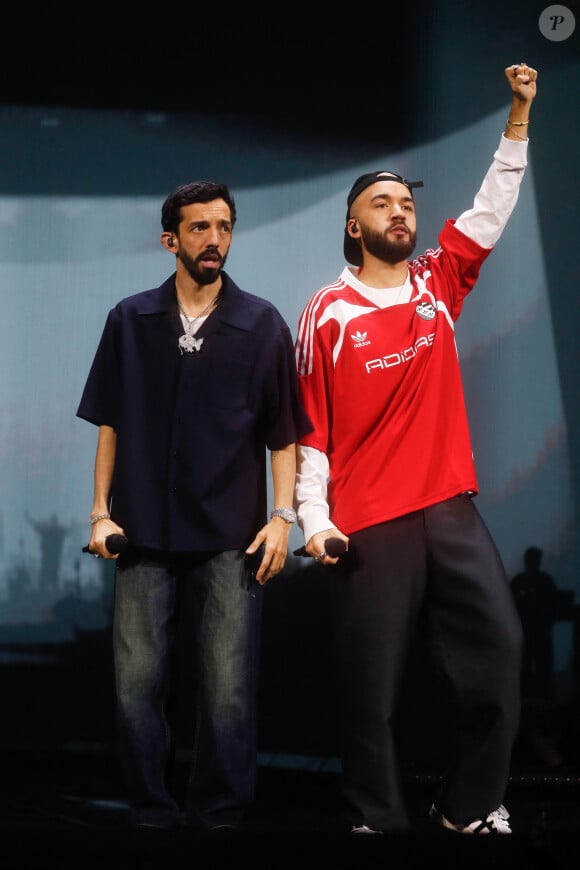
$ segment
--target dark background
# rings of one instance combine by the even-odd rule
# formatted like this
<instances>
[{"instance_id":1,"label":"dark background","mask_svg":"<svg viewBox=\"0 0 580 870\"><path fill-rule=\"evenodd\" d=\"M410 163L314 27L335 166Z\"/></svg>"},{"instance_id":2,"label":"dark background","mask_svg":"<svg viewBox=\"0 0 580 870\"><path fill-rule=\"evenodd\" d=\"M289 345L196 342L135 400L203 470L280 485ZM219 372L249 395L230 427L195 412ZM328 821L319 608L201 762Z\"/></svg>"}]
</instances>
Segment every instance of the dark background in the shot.
<instances>
[{"instance_id":1,"label":"dark background","mask_svg":"<svg viewBox=\"0 0 580 870\"><path fill-rule=\"evenodd\" d=\"M370 9L358 20L314 20L313 8L275 6L269 14L249 3L228 10L187 8L134 9L93 7L65 12L43 8L31 16L12 7L7 14L6 40L13 43L11 52L3 55L0 68L0 101L14 105L42 105L202 113L210 115L237 114L262 119L266 124L329 135L346 112L355 124L351 135L376 134L383 119L400 128L423 62L414 56L417 44L424 47L435 5L420 0L379 14L381 23L373 23Z\"/></svg>"},{"instance_id":2,"label":"dark background","mask_svg":"<svg viewBox=\"0 0 580 870\"><path fill-rule=\"evenodd\" d=\"M11 6L3 15L5 50L0 61L0 103L24 106L42 105L238 115L287 130L358 139L370 137L408 143L409 139L460 126L493 107L494 93L480 86L479 75L492 54L499 61L521 57L544 73L579 59L577 32L563 43L547 40L538 33L538 17L549 3L520 0L507 4L497 0L481 3L470 0L417 0L390 7L366 7L318 19L312 7L276 6L268 14L252 4L242 4L229 11L167 8L82 7L67 11L44 7L31 15L26 7ZM436 118L425 116L426 100L432 100L433 77L447 78L465 79L472 87L474 99L458 105L448 101ZM579 17L575 1L566 6Z\"/></svg>"}]
</instances>

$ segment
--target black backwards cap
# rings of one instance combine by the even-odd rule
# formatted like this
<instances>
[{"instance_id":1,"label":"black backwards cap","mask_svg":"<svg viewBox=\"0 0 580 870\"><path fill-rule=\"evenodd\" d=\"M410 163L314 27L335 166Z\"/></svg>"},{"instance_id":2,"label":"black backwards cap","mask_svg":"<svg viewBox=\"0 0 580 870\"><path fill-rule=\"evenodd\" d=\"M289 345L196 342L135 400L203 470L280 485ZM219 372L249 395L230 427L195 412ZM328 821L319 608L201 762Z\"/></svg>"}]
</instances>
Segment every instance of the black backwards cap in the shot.
<instances>
[{"instance_id":1,"label":"black backwards cap","mask_svg":"<svg viewBox=\"0 0 580 870\"><path fill-rule=\"evenodd\" d=\"M413 188L419 187L423 187L423 181L416 181L410 182L398 173L393 172L386 170L382 170L364 174L358 177L351 188L347 198L347 212L343 248L345 259L350 263L357 266L362 265L362 253L360 245L357 240L350 236L347 229L351 206L355 199L369 186L381 180L393 180L402 183L409 191L413 199Z\"/></svg>"}]
</instances>

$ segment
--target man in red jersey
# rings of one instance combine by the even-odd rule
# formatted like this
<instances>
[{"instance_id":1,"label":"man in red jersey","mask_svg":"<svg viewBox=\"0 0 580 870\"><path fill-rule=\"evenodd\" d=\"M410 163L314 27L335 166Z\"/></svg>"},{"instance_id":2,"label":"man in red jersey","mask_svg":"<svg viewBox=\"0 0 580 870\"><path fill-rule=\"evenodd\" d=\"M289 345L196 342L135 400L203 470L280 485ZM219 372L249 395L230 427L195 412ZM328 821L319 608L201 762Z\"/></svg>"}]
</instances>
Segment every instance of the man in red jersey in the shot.
<instances>
[{"instance_id":1,"label":"man in red jersey","mask_svg":"<svg viewBox=\"0 0 580 870\"><path fill-rule=\"evenodd\" d=\"M302 400L315 429L299 440L296 504L308 554L333 569L331 595L337 659L343 793L351 832L372 833L409 828L410 822L401 792L392 724L407 658L420 615L425 616L430 646L450 688L455 707L454 758L430 813L431 819L452 831L467 833L511 833L509 814L503 804L520 711L521 628L501 558L473 500L478 490L454 331L462 306L514 208L527 163L529 111L536 92L537 71L522 62L504 70L513 95L507 125L472 208L443 225L438 246L410 260L416 244L416 219L413 189L421 185L386 169L359 176L349 193L344 240L345 268L337 281L315 292L301 314L295 348ZM325 540L339 537L349 548L341 557L326 554Z\"/></svg>"}]
</instances>

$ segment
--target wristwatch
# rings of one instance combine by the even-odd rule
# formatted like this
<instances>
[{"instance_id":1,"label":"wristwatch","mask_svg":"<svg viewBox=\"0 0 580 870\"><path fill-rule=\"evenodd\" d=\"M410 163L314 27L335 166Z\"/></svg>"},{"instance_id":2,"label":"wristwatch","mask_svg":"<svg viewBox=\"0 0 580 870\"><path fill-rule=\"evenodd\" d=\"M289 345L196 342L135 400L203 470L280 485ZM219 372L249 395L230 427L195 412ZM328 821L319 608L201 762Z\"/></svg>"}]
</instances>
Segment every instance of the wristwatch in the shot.
<instances>
[{"instance_id":1,"label":"wristwatch","mask_svg":"<svg viewBox=\"0 0 580 870\"><path fill-rule=\"evenodd\" d=\"M271 511L270 517L278 516L288 523L293 523L297 521L297 516L295 510L291 508L277 508Z\"/></svg>"}]
</instances>

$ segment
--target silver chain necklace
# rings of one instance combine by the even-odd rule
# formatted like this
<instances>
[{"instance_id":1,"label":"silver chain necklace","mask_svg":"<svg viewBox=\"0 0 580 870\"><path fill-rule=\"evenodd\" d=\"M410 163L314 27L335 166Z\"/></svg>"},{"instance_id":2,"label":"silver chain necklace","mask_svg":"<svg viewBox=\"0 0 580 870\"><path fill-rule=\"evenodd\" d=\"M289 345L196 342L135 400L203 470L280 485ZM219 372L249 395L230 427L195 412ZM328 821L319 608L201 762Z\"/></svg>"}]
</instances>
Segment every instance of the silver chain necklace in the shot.
<instances>
[{"instance_id":1,"label":"silver chain necklace","mask_svg":"<svg viewBox=\"0 0 580 870\"><path fill-rule=\"evenodd\" d=\"M200 350L203 343L204 338L195 339L195 333L198 327L197 322L207 314L213 306L219 304L221 295L221 289L217 294L202 311L194 319L189 319L183 308L179 299L177 300L180 313L184 322L185 333L179 337L179 346L181 355L184 351L187 353L192 353Z\"/></svg>"}]
</instances>

